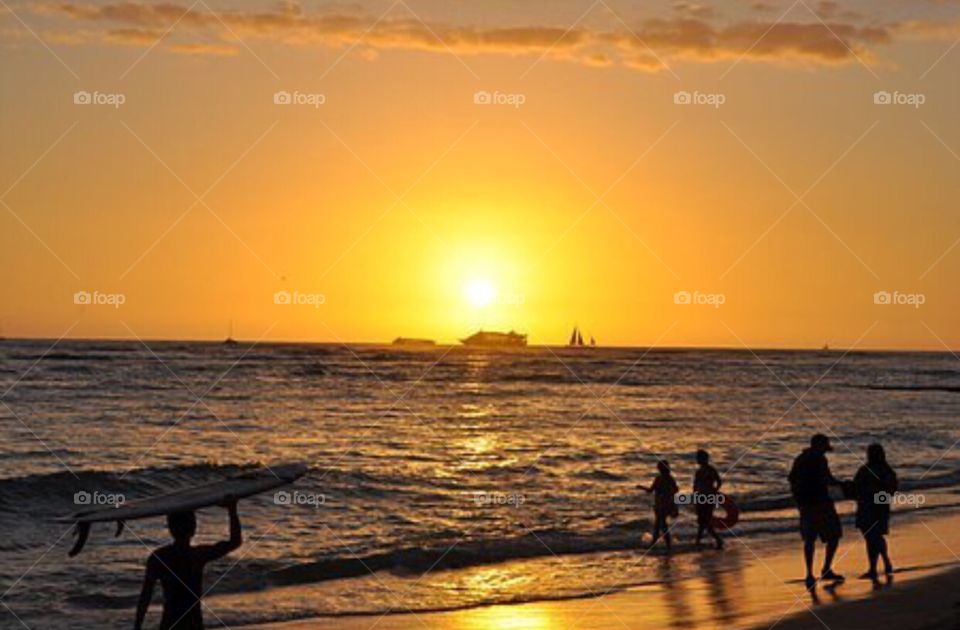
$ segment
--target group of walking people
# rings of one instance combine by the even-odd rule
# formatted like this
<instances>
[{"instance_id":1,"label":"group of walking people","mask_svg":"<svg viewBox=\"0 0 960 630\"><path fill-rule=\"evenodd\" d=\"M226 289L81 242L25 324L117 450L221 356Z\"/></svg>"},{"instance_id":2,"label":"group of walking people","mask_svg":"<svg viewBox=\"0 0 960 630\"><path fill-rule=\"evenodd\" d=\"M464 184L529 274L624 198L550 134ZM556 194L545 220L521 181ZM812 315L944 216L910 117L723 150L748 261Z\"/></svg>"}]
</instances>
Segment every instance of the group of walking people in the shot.
<instances>
[{"instance_id":1,"label":"group of walking people","mask_svg":"<svg viewBox=\"0 0 960 630\"><path fill-rule=\"evenodd\" d=\"M879 579L878 564L882 558L884 573L889 576L893 573L893 566L889 556L887 542L892 497L898 488L897 476L887 461L883 446L875 442L867 448L865 461L851 481L842 481L832 475L826 454L833 450L828 437L822 433L811 437L810 445L795 458L788 476L791 493L799 512L799 522L806 571L805 582L808 588L813 588L817 582L840 583L846 578L833 570L833 563L843 532L831 488L837 488L837 495L857 501L855 525L864 538L869 568L861 577L875 581ZM652 546L663 540L667 551L671 551L670 519L678 517L681 503L695 506L697 521L696 546L700 546L704 533L712 536L718 549L723 548L723 540L716 530L713 522L714 510L723 500L720 491L722 480L706 451L699 449L696 453L697 469L693 477L692 494L681 500L678 486L667 460L661 459L657 462L657 474L650 486L639 486L653 496L654 523ZM825 555L819 578L815 577L813 569L817 540L825 545Z\"/></svg>"}]
</instances>

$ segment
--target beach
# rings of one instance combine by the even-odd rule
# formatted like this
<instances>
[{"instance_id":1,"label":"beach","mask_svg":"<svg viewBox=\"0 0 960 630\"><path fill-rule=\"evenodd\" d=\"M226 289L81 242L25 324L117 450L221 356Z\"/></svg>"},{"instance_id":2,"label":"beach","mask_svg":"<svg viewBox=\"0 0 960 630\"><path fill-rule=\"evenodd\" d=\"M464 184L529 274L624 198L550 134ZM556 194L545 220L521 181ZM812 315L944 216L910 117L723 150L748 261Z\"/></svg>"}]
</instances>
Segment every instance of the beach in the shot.
<instances>
[{"instance_id":1,"label":"beach","mask_svg":"<svg viewBox=\"0 0 960 630\"><path fill-rule=\"evenodd\" d=\"M877 586L857 578L866 566L860 535L848 526L835 565L849 579L837 588L817 587L814 597L797 578L803 577L798 538L786 535L755 545L733 538L725 552L704 551L700 555L701 576L584 599L485 607L455 612L317 619L254 627L258 630L322 630L341 628L348 630L403 630L423 628L434 630L529 630L568 629L599 630L675 628L718 629L724 628L798 630L824 628L840 630L876 627L886 630L925 630L954 627L958 621L960 560L952 550L960 548L960 513L937 516L919 513L896 520L890 541L894 561L900 569L891 582ZM674 559L662 558L666 573Z\"/></svg>"},{"instance_id":2,"label":"beach","mask_svg":"<svg viewBox=\"0 0 960 630\"><path fill-rule=\"evenodd\" d=\"M866 0L528 0L524 1L362 0L0 0L0 183L0 629L411 630L960 630L960 214L960 87L960 0L873 3Z\"/></svg>"}]
</instances>

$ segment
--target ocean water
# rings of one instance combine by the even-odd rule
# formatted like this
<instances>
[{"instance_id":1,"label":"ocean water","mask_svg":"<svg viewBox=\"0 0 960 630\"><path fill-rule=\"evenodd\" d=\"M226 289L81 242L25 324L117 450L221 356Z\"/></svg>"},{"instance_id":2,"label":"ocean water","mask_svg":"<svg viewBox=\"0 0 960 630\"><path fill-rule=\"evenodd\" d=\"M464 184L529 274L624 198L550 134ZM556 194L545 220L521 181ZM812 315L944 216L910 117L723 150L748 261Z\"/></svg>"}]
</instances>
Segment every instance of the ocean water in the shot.
<instances>
[{"instance_id":1,"label":"ocean water","mask_svg":"<svg viewBox=\"0 0 960 630\"><path fill-rule=\"evenodd\" d=\"M216 479L261 465L303 460L312 470L290 490L295 500L279 504L271 493L240 502L246 542L234 555L208 568L208 625L237 627L265 621L323 616L456 609L484 604L588 596L664 579L660 553L638 554L640 536L650 525L650 501L636 486L651 481L657 456L669 459L682 488L689 488L695 448L709 448L727 490L745 513L735 534L747 542L785 532L795 525L784 477L793 457L818 430L833 435L832 467L838 476L852 477L869 442L881 441L906 487L930 494L927 509L950 509L960 480L960 381L960 362L950 354L916 353L533 348L503 353L444 347L412 351L383 346L263 345L156 342L8 341L0 343L0 596L0 627L114 628L131 623L145 557L167 539L162 518L133 521L119 538L108 525L95 527L84 552L70 559L71 530L53 519L75 511L77 493L130 500ZM679 550L669 579L696 571L688 516L676 528ZM227 521L222 509L200 511L199 542L226 537Z\"/></svg>"}]
</instances>

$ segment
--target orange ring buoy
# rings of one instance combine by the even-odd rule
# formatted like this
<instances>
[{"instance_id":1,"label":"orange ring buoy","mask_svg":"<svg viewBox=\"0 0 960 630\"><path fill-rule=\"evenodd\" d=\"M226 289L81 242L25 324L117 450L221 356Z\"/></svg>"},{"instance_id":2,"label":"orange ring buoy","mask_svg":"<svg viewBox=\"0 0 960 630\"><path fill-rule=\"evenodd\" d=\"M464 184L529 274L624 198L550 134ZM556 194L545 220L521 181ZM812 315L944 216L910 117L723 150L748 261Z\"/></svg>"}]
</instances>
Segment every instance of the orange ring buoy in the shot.
<instances>
[{"instance_id":1,"label":"orange ring buoy","mask_svg":"<svg viewBox=\"0 0 960 630\"><path fill-rule=\"evenodd\" d=\"M739 520L739 509L730 496L725 494L720 494L723 498L723 502L716 507L723 510L724 515L720 517L716 515L712 517L711 522L712 527L716 530L728 530L733 528Z\"/></svg>"}]
</instances>

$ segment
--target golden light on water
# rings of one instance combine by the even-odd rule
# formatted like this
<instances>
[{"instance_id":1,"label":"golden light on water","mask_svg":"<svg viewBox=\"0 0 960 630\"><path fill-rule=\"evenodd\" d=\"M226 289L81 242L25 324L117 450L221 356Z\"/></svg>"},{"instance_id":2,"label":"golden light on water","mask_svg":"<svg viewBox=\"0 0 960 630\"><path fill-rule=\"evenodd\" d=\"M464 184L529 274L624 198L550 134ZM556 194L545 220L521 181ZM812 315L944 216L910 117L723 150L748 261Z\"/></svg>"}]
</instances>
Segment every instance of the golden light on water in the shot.
<instances>
[{"instance_id":1,"label":"golden light on water","mask_svg":"<svg viewBox=\"0 0 960 630\"><path fill-rule=\"evenodd\" d=\"M477 610L470 619L470 623L466 628L481 630L535 630L556 629L564 627L544 609L539 607L527 606L499 607Z\"/></svg>"}]
</instances>

